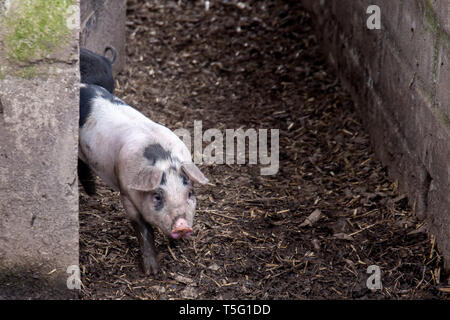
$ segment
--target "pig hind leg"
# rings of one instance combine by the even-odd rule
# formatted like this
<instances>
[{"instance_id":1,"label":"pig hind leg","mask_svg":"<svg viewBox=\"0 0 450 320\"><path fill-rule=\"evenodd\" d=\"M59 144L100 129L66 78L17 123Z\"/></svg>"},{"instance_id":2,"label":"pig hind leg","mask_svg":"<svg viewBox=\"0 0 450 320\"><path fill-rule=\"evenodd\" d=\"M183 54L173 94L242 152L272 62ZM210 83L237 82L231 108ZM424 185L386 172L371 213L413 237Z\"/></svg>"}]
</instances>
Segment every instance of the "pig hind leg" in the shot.
<instances>
[{"instance_id":1,"label":"pig hind leg","mask_svg":"<svg viewBox=\"0 0 450 320\"><path fill-rule=\"evenodd\" d=\"M152 272L155 276L157 273L159 268L156 248L154 242L154 237L153 228L146 222L142 218L137 221L131 220L132 225L135 230L139 243L140 247L142 262L142 267L145 274L148 275Z\"/></svg>"},{"instance_id":2,"label":"pig hind leg","mask_svg":"<svg viewBox=\"0 0 450 320\"><path fill-rule=\"evenodd\" d=\"M86 193L91 196L96 194L95 176L90 168L82 160L78 159L78 174L79 180L83 187Z\"/></svg>"}]
</instances>

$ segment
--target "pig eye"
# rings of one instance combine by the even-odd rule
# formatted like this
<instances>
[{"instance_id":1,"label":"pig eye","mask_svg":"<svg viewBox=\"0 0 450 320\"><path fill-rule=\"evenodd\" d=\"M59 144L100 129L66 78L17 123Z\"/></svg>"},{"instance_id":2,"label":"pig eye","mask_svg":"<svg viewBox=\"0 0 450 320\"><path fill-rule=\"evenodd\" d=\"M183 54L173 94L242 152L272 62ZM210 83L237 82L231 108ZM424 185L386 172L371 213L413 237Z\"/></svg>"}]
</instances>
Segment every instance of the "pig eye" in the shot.
<instances>
[{"instance_id":1,"label":"pig eye","mask_svg":"<svg viewBox=\"0 0 450 320\"><path fill-rule=\"evenodd\" d=\"M187 185L189 184L189 180L185 175L181 175L183 185Z\"/></svg>"},{"instance_id":2,"label":"pig eye","mask_svg":"<svg viewBox=\"0 0 450 320\"><path fill-rule=\"evenodd\" d=\"M193 191L192 190L188 192L188 198L190 198L191 199L195 197L195 195Z\"/></svg>"},{"instance_id":3,"label":"pig eye","mask_svg":"<svg viewBox=\"0 0 450 320\"><path fill-rule=\"evenodd\" d=\"M154 193L152 196L153 204L155 208L155 210L158 210L162 208L164 204L164 199L162 194L160 193Z\"/></svg>"}]
</instances>

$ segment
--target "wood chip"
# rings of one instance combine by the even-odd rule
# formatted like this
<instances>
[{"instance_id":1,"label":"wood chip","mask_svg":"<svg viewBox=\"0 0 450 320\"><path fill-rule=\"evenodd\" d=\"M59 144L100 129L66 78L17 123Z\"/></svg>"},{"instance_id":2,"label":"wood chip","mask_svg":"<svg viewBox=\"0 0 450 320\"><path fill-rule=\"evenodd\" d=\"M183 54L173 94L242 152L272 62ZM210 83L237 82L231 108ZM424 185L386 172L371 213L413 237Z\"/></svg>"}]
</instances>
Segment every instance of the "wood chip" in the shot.
<instances>
[{"instance_id":1,"label":"wood chip","mask_svg":"<svg viewBox=\"0 0 450 320\"><path fill-rule=\"evenodd\" d=\"M309 226L313 226L316 222L318 222L322 215L321 211L319 209L315 209L304 221L304 222L299 225L299 227Z\"/></svg>"}]
</instances>

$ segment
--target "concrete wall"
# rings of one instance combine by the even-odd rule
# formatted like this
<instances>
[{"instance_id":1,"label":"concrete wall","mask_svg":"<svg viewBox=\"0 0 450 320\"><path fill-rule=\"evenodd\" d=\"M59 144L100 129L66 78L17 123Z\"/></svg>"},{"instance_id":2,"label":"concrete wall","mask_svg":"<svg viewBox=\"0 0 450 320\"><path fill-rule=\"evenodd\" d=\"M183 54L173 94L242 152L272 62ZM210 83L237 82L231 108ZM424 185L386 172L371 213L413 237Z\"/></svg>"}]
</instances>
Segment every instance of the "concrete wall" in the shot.
<instances>
[{"instance_id":1,"label":"concrete wall","mask_svg":"<svg viewBox=\"0 0 450 320\"><path fill-rule=\"evenodd\" d=\"M121 71L125 63L125 34L126 0L80 0L64 0L56 3L46 0L0 1L0 299L33 299L76 298L79 292L68 288L67 280L74 277L67 273L68 267L79 266L79 255L77 159L78 149L79 73L79 44L103 55L106 46L114 46L119 54L113 67L115 72Z\"/></svg>"},{"instance_id":2,"label":"concrete wall","mask_svg":"<svg viewBox=\"0 0 450 320\"><path fill-rule=\"evenodd\" d=\"M124 68L126 61L125 43L126 43L125 25L126 17L126 0L81 0L81 33L80 46L102 55L103 55L106 46L111 46L116 49L118 54L117 59L113 65L113 70L114 74L120 71Z\"/></svg>"},{"instance_id":3,"label":"concrete wall","mask_svg":"<svg viewBox=\"0 0 450 320\"><path fill-rule=\"evenodd\" d=\"M301 0L314 13L319 37L330 62L334 65L343 82L354 97L361 115L370 133L376 153L387 166L392 177L399 180L402 191L408 194L410 202L419 218L427 220L430 232L436 236L438 246L446 261L446 267L450 268L450 140L450 2L442 0ZM381 10L381 30L368 30L366 23L370 15L365 12L370 5L378 5Z\"/></svg>"},{"instance_id":4,"label":"concrete wall","mask_svg":"<svg viewBox=\"0 0 450 320\"><path fill-rule=\"evenodd\" d=\"M70 265L78 266L79 253L77 165L79 90L78 42L79 38L79 3L69 0L60 7L48 6L46 0L32 0L33 4L47 4L42 7L26 6L24 0L14 0L11 7L0 6L0 246L0 299L26 299L71 298L77 296L77 290L69 290L66 283L69 276L66 272ZM39 29L39 24L44 21L47 29Z\"/></svg>"}]
</instances>

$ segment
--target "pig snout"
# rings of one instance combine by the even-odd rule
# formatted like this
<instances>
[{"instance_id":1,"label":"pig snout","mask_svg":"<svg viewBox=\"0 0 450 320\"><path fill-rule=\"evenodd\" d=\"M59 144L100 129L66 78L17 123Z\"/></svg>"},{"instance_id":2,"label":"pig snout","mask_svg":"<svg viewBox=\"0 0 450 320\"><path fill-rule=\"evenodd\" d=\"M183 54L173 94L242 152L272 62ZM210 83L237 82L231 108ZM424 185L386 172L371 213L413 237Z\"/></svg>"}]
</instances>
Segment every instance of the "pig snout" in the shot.
<instances>
[{"instance_id":1,"label":"pig snout","mask_svg":"<svg viewBox=\"0 0 450 320\"><path fill-rule=\"evenodd\" d=\"M172 239L186 238L190 237L193 231L191 227L189 225L186 219L182 218L178 218L175 222L172 229L171 234Z\"/></svg>"}]
</instances>

